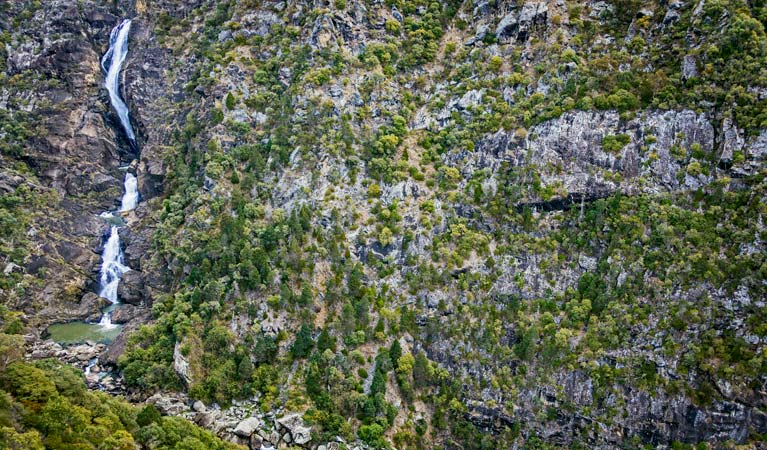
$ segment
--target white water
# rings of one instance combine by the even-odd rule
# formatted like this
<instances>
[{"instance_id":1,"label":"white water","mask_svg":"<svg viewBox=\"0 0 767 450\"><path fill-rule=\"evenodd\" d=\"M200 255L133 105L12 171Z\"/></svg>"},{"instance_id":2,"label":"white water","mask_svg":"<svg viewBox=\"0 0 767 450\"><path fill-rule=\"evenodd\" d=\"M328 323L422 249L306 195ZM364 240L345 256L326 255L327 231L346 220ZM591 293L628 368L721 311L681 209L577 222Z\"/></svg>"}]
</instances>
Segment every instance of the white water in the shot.
<instances>
[{"instance_id":1,"label":"white water","mask_svg":"<svg viewBox=\"0 0 767 450\"><path fill-rule=\"evenodd\" d=\"M122 67L128 52L128 38L132 20L125 19L112 30L110 36L109 48L101 60L102 69L106 72L105 86L109 93L111 105L117 113L122 126L131 143L135 145L135 136L130 120L128 108L120 96L120 85L119 80ZM99 295L107 299L113 304L119 303L117 291L120 279L124 273L131 270L125 263L118 230L118 225L112 225L109 237L103 248L100 278ZM139 200L139 196L136 176L128 171L125 176L124 185L125 190L121 201L120 212L134 210ZM111 307L102 314L99 325L110 328L116 326L111 323ZM114 212L103 212L100 216L108 220L114 217Z\"/></svg>"},{"instance_id":2,"label":"white water","mask_svg":"<svg viewBox=\"0 0 767 450\"><path fill-rule=\"evenodd\" d=\"M135 142L135 135L130 122L129 113L128 108L119 95L119 78L122 67L128 52L128 37L131 25L131 19L125 19L117 26L112 31L110 35L110 47L101 60L101 64L106 74L105 86L109 93L111 104L117 113L123 128L131 142Z\"/></svg>"},{"instance_id":3,"label":"white water","mask_svg":"<svg viewBox=\"0 0 767 450\"><path fill-rule=\"evenodd\" d=\"M131 172L127 172L125 177L124 186L125 190L120 209L121 212L129 211L135 209L138 202L139 196L137 185L137 178Z\"/></svg>"},{"instance_id":4,"label":"white water","mask_svg":"<svg viewBox=\"0 0 767 450\"><path fill-rule=\"evenodd\" d=\"M131 270L124 262L124 255L120 245L120 240L117 226L112 226L110 236L105 245L102 255L102 266L100 272L100 285L99 296L107 299L113 304L118 303L117 291L120 279L125 272ZM101 318L99 324L106 327L114 326L111 321L111 312L105 311Z\"/></svg>"}]
</instances>

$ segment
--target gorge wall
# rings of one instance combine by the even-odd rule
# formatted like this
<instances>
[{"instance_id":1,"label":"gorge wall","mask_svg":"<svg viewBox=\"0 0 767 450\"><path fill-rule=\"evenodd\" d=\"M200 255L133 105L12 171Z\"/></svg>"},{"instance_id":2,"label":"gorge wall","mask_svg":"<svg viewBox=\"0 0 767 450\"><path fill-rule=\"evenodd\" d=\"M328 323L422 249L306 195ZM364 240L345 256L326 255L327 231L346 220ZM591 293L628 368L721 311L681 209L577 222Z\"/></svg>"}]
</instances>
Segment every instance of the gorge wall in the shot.
<instances>
[{"instance_id":1,"label":"gorge wall","mask_svg":"<svg viewBox=\"0 0 767 450\"><path fill-rule=\"evenodd\" d=\"M62 355L80 365L99 353L102 369L113 368L131 399L153 403L162 413L187 416L231 441L256 448L297 446L333 448L341 441L372 448L591 448L758 445L767 430L765 379L765 160L767 153L764 6L743 2L424 2L137 1L111 3L59 0L2 5L0 198L3 325L24 328L33 358ZM125 331L106 349L77 348L82 358L44 341L48 324L98 318L105 302L97 297L99 254L109 228L97 213L117 208L123 184L122 164L133 164L142 200L119 230L127 266L118 290ZM110 107L99 64L112 28L124 17L131 17L130 48L120 80L140 150L138 160Z\"/></svg>"}]
</instances>

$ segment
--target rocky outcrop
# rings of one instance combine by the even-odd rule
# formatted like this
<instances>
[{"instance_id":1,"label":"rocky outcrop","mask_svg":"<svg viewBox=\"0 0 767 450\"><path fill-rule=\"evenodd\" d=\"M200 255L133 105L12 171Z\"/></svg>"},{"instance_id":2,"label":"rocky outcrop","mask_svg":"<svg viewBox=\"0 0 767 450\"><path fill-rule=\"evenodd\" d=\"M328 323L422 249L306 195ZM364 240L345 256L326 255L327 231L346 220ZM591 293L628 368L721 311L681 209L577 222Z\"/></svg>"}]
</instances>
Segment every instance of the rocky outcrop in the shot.
<instances>
[{"instance_id":1,"label":"rocky outcrop","mask_svg":"<svg viewBox=\"0 0 767 450\"><path fill-rule=\"evenodd\" d=\"M118 296L122 302L138 306L145 306L148 304L148 300L145 289L145 275L141 272L132 270L124 273L118 286Z\"/></svg>"},{"instance_id":2,"label":"rocky outcrop","mask_svg":"<svg viewBox=\"0 0 767 450\"><path fill-rule=\"evenodd\" d=\"M691 149L696 148L705 155L716 151L715 129L706 115L688 111L646 112L634 119L623 121L617 112L592 112L578 111L566 113L562 117L545 122L530 129L527 137L520 137L514 133L501 131L481 141L473 152L463 151L447 156L448 163L460 165L464 176L469 177L472 172L485 168L495 176L500 173L502 164L507 162L522 183L532 172L540 177L543 186L552 188L545 197L529 188L517 202L547 207L542 202L558 201L566 205L575 201L604 197L619 190L625 193L654 193L679 189L695 189L710 182L712 178L701 175L687 175L686 167L694 158ZM609 141L614 138L626 140L614 146Z\"/></svg>"},{"instance_id":3,"label":"rocky outcrop","mask_svg":"<svg viewBox=\"0 0 767 450\"><path fill-rule=\"evenodd\" d=\"M496 27L495 34L498 40L506 39L513 37L522 42L527 40L532 30L537 26L546 24L548 11L548 5L544 2L536 2L530 3L524 2L520 10L515 10L503 17Z\"/></svg>"},{"instance_id":4,"label":"rocky outcrop","mask_svg":"<svg viewBox=\"0 0 767 450\"><path fill-rule=\"evenodd\" d=\"M292 414L278 419L277 418L276 422L284 433L282 436L283 441L288 444L294 443L300 445L307 444L311 439L311 429L305 425L299 414Z\"/></svg>"},{"instance_id":5,"label":"rocky outcrop","mask_svg":"<svg viewBox=\"0 0 767 450\"><path fill-rule=\"evenodd\" d=\"M192 382L192 377L188 361L181 351L181 343L177 342L174 347L173 364L174 370L178 376L182 379L187 386L190 386Z\"/></svg>"}]
</instances>

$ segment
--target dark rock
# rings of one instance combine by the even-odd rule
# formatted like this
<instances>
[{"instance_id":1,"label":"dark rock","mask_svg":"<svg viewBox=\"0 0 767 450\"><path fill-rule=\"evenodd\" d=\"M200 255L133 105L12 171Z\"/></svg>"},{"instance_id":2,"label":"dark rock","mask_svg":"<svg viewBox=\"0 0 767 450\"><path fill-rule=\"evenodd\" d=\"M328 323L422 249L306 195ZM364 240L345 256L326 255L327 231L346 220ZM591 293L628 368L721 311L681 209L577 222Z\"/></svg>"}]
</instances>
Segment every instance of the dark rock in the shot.
<instances>
[{"instance_id":1,"label":"dark rock","mask_svg":"<svg viewBox=\"0 0 767 450\"><path fill-rule=\"evenodd\" d=\"M112 312L111 319L112 323L119 324L125 324L129 322L134 319L137 315L139 308L133 305L129 304L123 304L116 307L116 309Z\"/></svg>"},{"instance_id":2,"label":"dark rock","mask_svg":"<svg viewBox=\"0 0 767 450\"><path fill-rule=\"evenodd\" d=\"M122 302L134 305L139 305L146 304L147 298L145 286L145 278L142 272L132 270L123 274L123 275L118 286L118 297Z\"/></svg>"}]
</instances>

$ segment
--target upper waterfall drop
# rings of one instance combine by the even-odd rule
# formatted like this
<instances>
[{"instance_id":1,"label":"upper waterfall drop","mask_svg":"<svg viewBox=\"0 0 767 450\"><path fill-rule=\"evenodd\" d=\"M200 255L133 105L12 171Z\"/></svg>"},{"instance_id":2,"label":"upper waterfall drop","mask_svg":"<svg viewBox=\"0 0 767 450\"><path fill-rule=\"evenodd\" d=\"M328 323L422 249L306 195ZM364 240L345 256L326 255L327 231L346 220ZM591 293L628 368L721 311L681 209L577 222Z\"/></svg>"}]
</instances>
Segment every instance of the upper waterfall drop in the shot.
<instances>
[{"instance_id":1,"label":"upper waterfall drop","mask_svg":"<svg viewBox=\"0 0 767 450\"><path fill-rule=\"evenodd\" d=\"M131 26L131 19L125 19L111 31L110 38L110 45L108 50L104 55L101 61L101 65L106 73L105 86L109 93L111 104L117 113L123 128L131 143L135 143L135 134L131 125L128 108L120 96L119 89L119 78L123 64L126 58L128 51L128 38Z\"/></svg>"}]
</instances>

